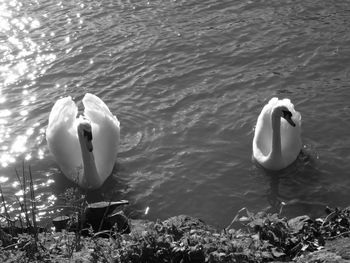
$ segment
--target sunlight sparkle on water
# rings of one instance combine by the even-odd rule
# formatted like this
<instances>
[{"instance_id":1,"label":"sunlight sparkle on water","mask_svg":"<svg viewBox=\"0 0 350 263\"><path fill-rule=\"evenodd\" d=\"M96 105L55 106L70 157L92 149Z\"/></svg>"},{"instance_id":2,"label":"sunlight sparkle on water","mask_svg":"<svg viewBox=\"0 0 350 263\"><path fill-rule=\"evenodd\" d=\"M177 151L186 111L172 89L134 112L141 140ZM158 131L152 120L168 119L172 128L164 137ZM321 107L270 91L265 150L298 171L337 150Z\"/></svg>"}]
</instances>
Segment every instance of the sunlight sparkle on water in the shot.
<instances>
[{"instance_id":1,"label":"sunlight sparkle on water","mask_svg":"<svg viewBox=\"0 0 350 263\"><path fill-rule=\"evenodd\" d=\"M34 132L34 128L31 127L27 129L26 134L27 136L31 136Z\"/></svg>"},{"instance_id":2,"label":"sunlight sparkle on water","mask_svg":"<svg viewBox=\"0 0 350 263\"><path fill-rule=\"evenodd\" d=\"M30 79L34 79L41 70L40 67L54 60L51 56L51 54L40 55L42 47L47 48L47 43L37 44L32 38L30 32L40 27L41 25L39 20L33 17L28 16L24 13L20 12L23 4L18 1L0 1L0 32L4 33L3 40L0 44L0 49L2 51L2 64L0 67L0 76L3 78L2 83L6 86L14 83L24 77L28 77ZM18 16L18 13L23 14L23 16Z\"/></svg>"},{"instance_id":3,"label":"sunlight sparkle on water","mask_svg":"<svg viewBox=\"0 0 350 263\"><path fill-rule=\"evenodd\" d=\"M23 100L21 104L23 106L28 106L29 105L29 101L27 100Z\"/></svg>"},{"instance_id":4,"label":"sunlight sparkle on water","mask_svg":"<svg viewBox=\"0 0 350 263\"><path fill-rule=\"evenodd\" d=\"M12 184L13 189L14 188L17 188L18 185L19 187L20 183L18 181L14 181Z\"/></svg>"},{"instance_id":5,"label":"sunlight sparkle on water","mask_svg":"<svg viewBox=\"0 0 350 263\"><path fill-rule=\"evenodd\" d=\"M31 159L32 158L31 154L26 154L25 159L27 161Z\"/></svg>"},{"instance_id":6,"label":"sunlight sparkle on water","mask_svg":"<svg viewBox=\"0 0 350 263\"><path fill-rule=\"evenodd\" d=\"M35 29L40 27L40 22L37 20L35 19L31 22L30 27L31 25L31 29Z\"/></svg>"},{"instance_id":7,"label":"sunlight sparkle on water","mask_svg":"<svg viewBox=\"0 0 350 263\"><path fill-rule=\"evenodd\" d=\"M7 117L8 117L12 114L10 110L6 109L4 110L0 110L0 118Z\"/></svg>"},{"instance_id":8,"label":"sunlight sparkle on water","mask_svg":"<svg viewBox=\"0 0 350 263\"><path fill-rule=\"evenodd\" d=\"M38 158L41 159L45 158L44 157L44 151L41 149L39 149L37 153L38 154Z\"/></svg>"},{"instance_id":9,"label":"sunlight sparkle on water","mask_svg":"<svg viewBox=\"0 0 350 263\"><path fill-rule=\"evenodd\" d=\"M29 112L26 110L22 110L21 112L20 110L20 115L23 116L27 116Z\"/></svg>"},{"instance_id":10,"label":"sunlight sparkle on water","mask_svg":"<svg viewBox=\"0 0 350 263\"><path fill-rule=\"evenodd\" d=\"M51 179L48 179L46 183L46 186L48 186L54 183L55 183L55 181Z\"/></svg>"},{"instance_id":11,"label":"sunlight sparkle on water","mask_svg":"<svg viewBox=\"0 0 350 263\"><path fill-rule=\"evenodd\" d=\"M47 199L47 200L52 202L57 200L57 197L54 195L50 195Z\"/></svg>"},{"instance_id":12,"label":"sunlight sparkle on water","mask_svg":"<svg viewBox=\"0 0 350 263\"><path fill-rule=\"evenodd\" d=\"M8 163L13 163L15 162L15 158L11 155L7 153L4 153L0 155L0 162L2 167L6 167L10 164Z\"/></svg>"},{"instance_id":13,"label":"sunlight sparkle on water","mask_svg":"<svg viewBox=\"0 0 350 263\"><path fill-rule=\"evenodd\" d=\"M44 155L43 151L37 154L30 152L33 143L42 143L42 140L29 140L29 137L36 135L35 126L30 126L30 123L25 123L25 128L18 129L18 122L26 122L32 110L31 104L37 103L37 95L32 91L35 84L35 79L46 72L47 66L57 58L48 41L44 39L37 39L41 35L45 36L45 33L38 32L41 26L40 19L46 19L41 16L39 17L31 16L24 10L24 5L21 1L15 0L8 1L0 0L0 31L2 34L2 40L0 44L1 63L0 68L0 103L2 107L0 110L0 140L1 144L0 153L0 166L6 167L20 159L30 160L33 156L38 156L41 160ZM23 100L21 101L8 101L5 92L12 89L12 85L16 85L19 81L30 83L23 87L22 95L14 100ZM22 106L19 110L13 111L14 106L12 103L18 103ZM49 32L50 36L55 36L55 32Z\"/></svg>"},{"instance_id":14,"label":"sunlight sparkle on water","mask_svg":"<svg viewBox=\"0 0 350 263\"><path fill-rule=\"evenodd\" d=\"M0 124L3 125L8 123L8 120L4 119L1 119L0 117ZM1 137L0 140L1 142ZM0 133L1 133L1 132L0 131Z\"/></svg>"},{"instance_id":15,"label":"sunlight sparkle on water","mask_svg":"<svg viewBox=\"0 0 350 263\"><path fill-rule=\"evenodd\" d=\"M26 151L26 145L25 147L28 137L23 135L19 135L21 136L17 136L17 137L12 145L11 150L11 152L16 153L22 153Z\"/></svg>"},{"instance_id":16,"label":"sunlight sparkle on water","mask_svg":"<svg viewBox=\"0 0 350 263\"><path fill-rule=\"evenodd\" d=\"M9 178L4 176L0 176L0 183L4 183L8 181Z\"/></svg>"},{"instance_id":17,"label":"sunlight sparkle on water","mask_svg":"<svg viewBox=\"0 0 350 263\"><path fill-rule=\"evenodd\" d=\"M23 196L24 191L22 189L15 193L16 196L19 196L19 201L23 201L23 198L20 196Z\"/></svg>"}]
</instances>

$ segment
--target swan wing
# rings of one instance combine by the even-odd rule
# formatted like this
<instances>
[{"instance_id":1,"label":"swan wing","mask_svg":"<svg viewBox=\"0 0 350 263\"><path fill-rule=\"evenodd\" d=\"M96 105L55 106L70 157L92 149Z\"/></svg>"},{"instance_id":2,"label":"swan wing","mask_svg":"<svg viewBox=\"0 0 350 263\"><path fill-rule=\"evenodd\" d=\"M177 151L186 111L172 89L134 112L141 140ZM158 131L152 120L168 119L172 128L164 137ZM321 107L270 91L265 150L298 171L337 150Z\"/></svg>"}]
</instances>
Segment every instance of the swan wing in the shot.
<instances>
[{"instance_id":1,"label":"swan wing","mask_svg":"<svg viewBox=\"0 0 350 263\"><path fill-rule=\"evenodd\" d=\"M82 102L84 106L84 115L91 121L93 138L92 140L95 162L98 174L104 181L110 175L112 171L115 164L118 151L119 142L120 134L120 125L117 117L112 114L106 104L99 98L93 94L87 93L84 97Z\"/></svg>"},{"instance_id":2,"label":"swan wing","mask_svg":"<svg viewBox=\"0 0 350 263\"><path fill-rule=\"evenodd\" d=\"M76 121L78 110L75 104L69 95L69 97L62 98L56 101L50 113L48 126L46 132L46 138L50 152L54 157L60 168L67 178L71 179L72 181L76 181L79 175L83 173L83 167L80 146L77 134Z\"/></svg>"},{"instance_id":3,"label":"swan wing","mask_svg":"<svg viewBox=\"0 0 350 263\"><path fill-rule=\"evenodd\" d=\"M261 163L265 161L271 151L272 139L272 127L270 115L275 104L275 97L269 101L269 103L264 106L261 112L258 117L255 129L253 141L253 155L256 160Z\"/></svg>"}]
</instances>

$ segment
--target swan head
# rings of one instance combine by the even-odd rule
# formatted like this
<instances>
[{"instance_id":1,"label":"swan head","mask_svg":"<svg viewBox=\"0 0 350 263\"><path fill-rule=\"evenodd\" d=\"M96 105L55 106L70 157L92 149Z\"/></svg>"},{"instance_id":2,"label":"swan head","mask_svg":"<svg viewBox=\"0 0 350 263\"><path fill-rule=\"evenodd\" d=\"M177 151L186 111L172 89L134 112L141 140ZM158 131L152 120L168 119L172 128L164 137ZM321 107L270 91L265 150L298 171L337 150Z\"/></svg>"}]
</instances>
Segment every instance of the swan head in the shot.
<instances>
[{"instance_id":1,"label":"swan head","mask_svg":"<svg viewBox=\"0 0 350 263\"><path fill-rule=\"evenodd\" d=\"M291 126L295 127L296 125L294 121L292 119L292 114L290 110L287 107L283 106L277 106L273 111L273 115L276 117L280 117L285 119Z\"/></svg>"},{"instance_id":2,"label":"swan head","mask_svg":"<svg viewBox=\"0 0 350 263\"><path fill-rule=\"evenodd\" d=\"M91 124L89 120L83 117L81 117L80 119L79 117L79 122L77 126L77 130L80 143L85 146L88 151L91 152L93 151L92 138L93 140L92 133L92 129Z\"/></svg>"}]
</instances>

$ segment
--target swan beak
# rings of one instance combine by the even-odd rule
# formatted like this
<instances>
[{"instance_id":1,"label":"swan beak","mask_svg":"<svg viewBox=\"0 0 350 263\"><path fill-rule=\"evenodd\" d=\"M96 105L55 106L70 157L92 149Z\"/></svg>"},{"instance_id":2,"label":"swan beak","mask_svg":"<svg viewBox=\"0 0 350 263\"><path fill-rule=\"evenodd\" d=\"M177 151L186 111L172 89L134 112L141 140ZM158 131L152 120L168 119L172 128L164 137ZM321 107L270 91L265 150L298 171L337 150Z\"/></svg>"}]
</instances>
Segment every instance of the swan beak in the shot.
<instances>
[{"instance_id":1,"label":"swan beak","mask_svg":"<svg viewBox=\"0 0 350 263\"><path fill-rule=\"evenodd\" d=\"M84 130L84 138L86 138L87 147L90 153L91 152L93 151L92 138L92 133L93 132Z\"/></svg>"},{"instance_id":2,"label":"swan beak","mask_svg":"<svg viewBox=\"0 0 350 263\"><path fill-rule=\"evenodd\" d=\"M296 125L292 119L290 118L291 119L286 119L291 126L295 127Z\"/></svg>"},{"instance_id":3,"label":"swan beak","mask_svg":"<svg viewBox=\"0 0 350 263\"><path fill-rule=\"evenodd\" d=\"M284 111L283 109L283 118L287 120L287 121L291 126L295 127L296 125L292 119L292 113L289 111Z\"/></svg>"}]
</instances>

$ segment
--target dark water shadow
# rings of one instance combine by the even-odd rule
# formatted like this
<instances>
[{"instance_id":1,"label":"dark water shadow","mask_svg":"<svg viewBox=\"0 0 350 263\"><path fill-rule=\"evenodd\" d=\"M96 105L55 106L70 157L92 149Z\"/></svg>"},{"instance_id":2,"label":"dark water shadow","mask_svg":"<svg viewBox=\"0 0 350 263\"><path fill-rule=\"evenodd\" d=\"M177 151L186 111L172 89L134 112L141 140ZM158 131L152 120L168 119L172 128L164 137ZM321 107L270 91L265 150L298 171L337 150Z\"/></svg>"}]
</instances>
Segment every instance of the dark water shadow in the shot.
<instances>
[{"instance_id":1,"label":"dark water shadow","mask_svg":"<svg viewBox=\"0 0 350 263\"><path fill-rule=\"evenodd\" d=\"M123 167L118 163L116 163L113 169L111 174L100 188L95 190L85 190L81 188L75 183L68 179L59 169L55 169L55 171L53 174L53 180L55 181L54 188L52 185L52 190L55 195L58 196L62 195L68 188L77 188L80 194L84 194L88 203L103 201L117 201L123 198L123 193L127 187L127 183L120 177L118 175L123 172Z\"/></svg>"},{"instance_id":2,"label":"dark water shadow","mask_svg":"<svg viewBox=\"0 0 350 263\"><path fill-rule=\"evenodd\" d=\"M279 213L284 216L290 217L302 214L320 214L324 210L323 208L327 205L320 201L309 199L308 193L319 186L322 171L318 170L315 156L313 152L308 151L308 149L303 149L300 153L296 161L286 168L279 171L272 171L264 169L261 165L257 164L256 165L258 173L267 178L269 185L269 187L266 193L266 200L268 205L264 210L270 213Z\"/></svg>"}]
</instances>

